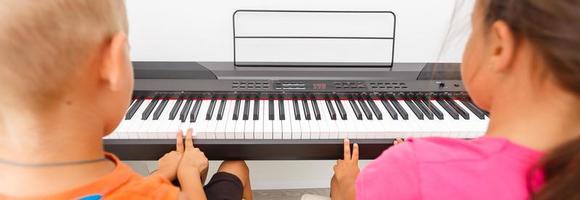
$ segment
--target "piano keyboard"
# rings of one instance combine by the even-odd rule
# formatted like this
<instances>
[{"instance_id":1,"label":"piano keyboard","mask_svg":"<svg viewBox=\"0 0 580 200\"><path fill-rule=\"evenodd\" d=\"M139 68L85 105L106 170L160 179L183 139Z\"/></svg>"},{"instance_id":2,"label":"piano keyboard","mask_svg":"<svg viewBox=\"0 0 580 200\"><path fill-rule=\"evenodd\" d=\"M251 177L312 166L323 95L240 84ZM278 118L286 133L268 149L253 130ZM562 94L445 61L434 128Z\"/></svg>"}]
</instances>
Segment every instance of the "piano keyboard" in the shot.
<instances>
[{"instance_id":1,"label":"piano keyboard","mask_svg":"<svg viewBox=\"0 0 580 200\"><path fill-rule=\"evenodd\" d=\"M348 138L359 144L361 159L374 159L393 144L394 138L423 137L433 136L466 139L480 137L486 131L489 119L488 113L476 107L469 99L460 80L401 80L401 76L408 76L409 72L385 74L385 79L351 80L249 80L217 79L191 79L195 71L182 77L181 70L195 66L190 63L182 63L180 68L163 70L176 64L158 62L156 67L142 66L144 70L152 70L147 77L136 78L133 99L124 119L114 132L104 138L104 149L126 160L148 160L157 159L174 148L177 131L193 128L195 136L195 145L204 151L207 157L214 160L235 159L257 160L320 159L338 159L342 153L342 138Z\"/></svg>"},{"instance_id":2,"label":"piano keyboard","mask_svg":"<svg viewBox=\"0 0 580 200\"><path fill-rule=\"evenodd\" d=\"M486 112L477 108L470 100L447 96L440 98L388 96L383 98L365 98L361 97L334 99L294 98L289 99L279 98L262 98L242 97L230 99L214 97L209 99L197 98L154 98L150 99L138 98L133 100L124 120L112 134L108 135L105 139L175 139L177 131L192 128L197 139L240 140L303 140L336 139L348 138L353 139L388 139L414 137L427 137L434 136L456 138L474 138L484 135L489 119Z\"/></svg>"}]
</instances>

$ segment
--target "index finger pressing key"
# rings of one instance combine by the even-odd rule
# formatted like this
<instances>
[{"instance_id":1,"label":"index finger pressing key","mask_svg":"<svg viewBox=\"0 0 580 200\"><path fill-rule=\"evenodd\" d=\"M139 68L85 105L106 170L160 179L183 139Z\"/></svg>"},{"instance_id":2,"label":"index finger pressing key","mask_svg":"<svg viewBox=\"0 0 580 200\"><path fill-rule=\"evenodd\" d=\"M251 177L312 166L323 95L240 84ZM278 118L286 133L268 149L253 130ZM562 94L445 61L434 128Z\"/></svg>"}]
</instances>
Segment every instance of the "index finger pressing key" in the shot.
<instances>
[{"instance_id":1,"label":"index finger pressing key","mask_svg":"<svg viewBox=\"0 0 580 200\"><path fill-rule=\"evenodd\" d=\"M176 149L177 152L182 153L184 152L183 137L183 131L181 130L179 130L177 134Z\"/></svg>"},{"instance_id":2,"label":"index finger pressing key","mask_svg":"<svg viewBox=\"0 0 580 200\"><path fill-rule=\"evenodd\" d=\"M350 148L350 141L348 139L344 139L344 160L349 160L351 159Z\"/></svg>"},{"instance_id":3,"label":"index finger pressing key","mask_svg":"<svg viewBox=\"0 0 580 200\"><path fill-rule=\"evenodd\" d=\"M193 143L192 134L193 130L191 128L187 130L185 143L185 147L186 151L188 149L193 149L194 147L193 148Z\"/></svg>"},{"instance_id":4,"label":"index finger pressing key","mask_svg":"<svg viewBox=\"0 0 580 200\"><path fill-rule=\"evenodd\" d=\"M358 161L359 159L359 146L356 142L353 146L352 159L354 161Z\"/></svg>"}]
</instances>

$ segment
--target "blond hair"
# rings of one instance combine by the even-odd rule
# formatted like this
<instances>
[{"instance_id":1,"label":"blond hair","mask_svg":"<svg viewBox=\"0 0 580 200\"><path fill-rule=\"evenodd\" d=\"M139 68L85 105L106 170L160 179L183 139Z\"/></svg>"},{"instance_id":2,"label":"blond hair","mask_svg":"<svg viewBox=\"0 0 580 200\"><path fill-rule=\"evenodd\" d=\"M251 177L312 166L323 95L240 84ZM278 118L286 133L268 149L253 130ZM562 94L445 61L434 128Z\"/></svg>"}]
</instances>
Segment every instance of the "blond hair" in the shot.
<instances>
[{"instance_id":1,"label":"blond hair","mask_svg":"<svg viewBox=\"0 0 580 200\"><path fill-rule=\"evenodd\" d=\"M127 31L127 20L125 10L124 0L0 0L0 90L7 96L0 98L0 104L2 99L10 101L33 100L32 104L47 103L52 100L57 100L60 93L70 84L67 79L81 67L88 66L91 54L98 50L117 33Z\"/></svg>"}]
</instances>

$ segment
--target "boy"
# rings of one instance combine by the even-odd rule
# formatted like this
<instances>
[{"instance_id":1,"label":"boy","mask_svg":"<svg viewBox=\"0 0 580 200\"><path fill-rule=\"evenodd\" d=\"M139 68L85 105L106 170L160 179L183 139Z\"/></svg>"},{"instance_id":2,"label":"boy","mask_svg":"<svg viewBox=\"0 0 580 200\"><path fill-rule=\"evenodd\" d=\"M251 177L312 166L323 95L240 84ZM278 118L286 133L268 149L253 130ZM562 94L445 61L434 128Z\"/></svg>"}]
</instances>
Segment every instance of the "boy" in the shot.
<instances>
[{"instance_id":1,"label":"boy","mask_svg":"<svg viewBox=\"0 0 580 200\"><path fill-rule=\"evenodd\" d=\"M104 152L101 138L114 130L121 120L128 105L133 85L132 68L128 58L127 41L127 21L124 2L119 0L1 0L0 7L0 89L3 93L0 99L0 199L15 198L61 199L205 199L219 198L232 199L252 199L247 167L243 161L225 162L204 190L202 180L208 164L204 154L193 146L192 131L188 131L184 145L181 131L177 137L177 148L159 160L160 168L152 176L145 178L138 175L113 155ZM179 178L181 191L169 183L173 178Z\"/></svg>"}]
</instances>

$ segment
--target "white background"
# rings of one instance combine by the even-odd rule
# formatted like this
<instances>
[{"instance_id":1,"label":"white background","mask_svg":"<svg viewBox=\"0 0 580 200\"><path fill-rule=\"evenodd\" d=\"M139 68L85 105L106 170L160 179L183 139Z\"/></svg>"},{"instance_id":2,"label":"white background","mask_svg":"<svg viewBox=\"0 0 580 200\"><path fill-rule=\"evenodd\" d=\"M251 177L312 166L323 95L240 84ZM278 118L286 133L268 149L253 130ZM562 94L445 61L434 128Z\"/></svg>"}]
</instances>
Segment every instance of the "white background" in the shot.
<instances>
[{"instance_id":1,"label":"white background","mask_svg":"<svg viewBox=\"0 0 580 200\"><path fill-rule=\"evenodd\" d=\"M133 60L148 61L233 61L232 15L235 10L242 9L326 10L383 10L395 12L397 16L395 62L460 62L464 45L470 30L469 17L473 4L473 0L204 0L127 0L130 22L130 36ZM249 162L254 189L297 188L321 188L328 187L334 161L286 161L282 162L255 161ZM213 171L218 163L212 162ZM155 166L154 162L148 162L148 166Z\"/></svg>"},{"instance_id":2,"label":"white background","mask_svg":"<svg viewBox=\"0 0 580 200\"><path fill-rule=\"evenodd\" d=\"M131 28L130 32L133 60L150 61L156 60L163 61L233 61L232 15L235 10L244 9L320 10L373 10L393 11L397 16L397 25L395 51L395 62L416 62L459 61L462 54L464 41L469 31L469 13L473 0L447 0L204 0L127 0ZM445 42L454 46L450 47L443 46ZM450 29L451 24L455 25Z\"/></svg>"}]
</instances>

